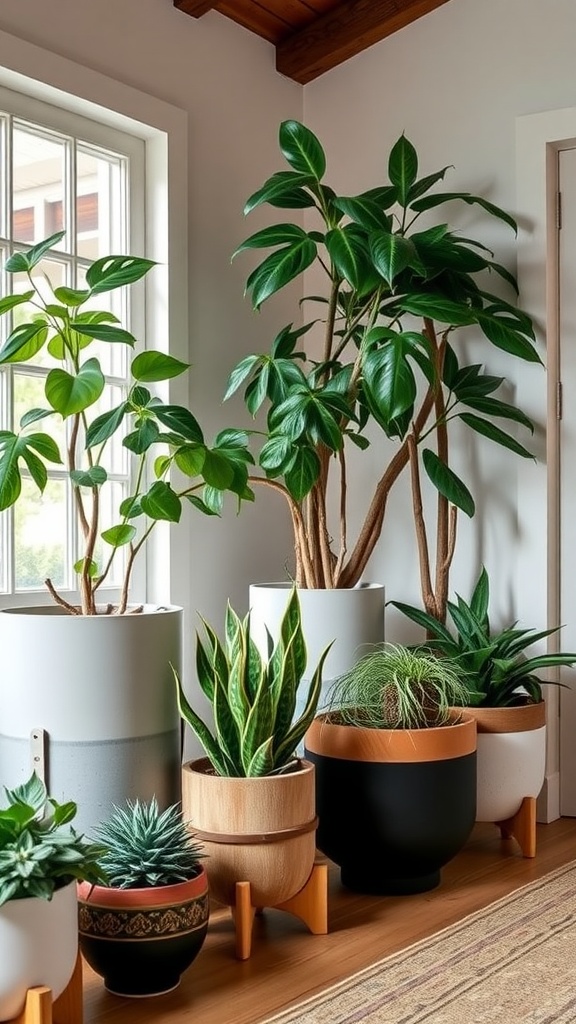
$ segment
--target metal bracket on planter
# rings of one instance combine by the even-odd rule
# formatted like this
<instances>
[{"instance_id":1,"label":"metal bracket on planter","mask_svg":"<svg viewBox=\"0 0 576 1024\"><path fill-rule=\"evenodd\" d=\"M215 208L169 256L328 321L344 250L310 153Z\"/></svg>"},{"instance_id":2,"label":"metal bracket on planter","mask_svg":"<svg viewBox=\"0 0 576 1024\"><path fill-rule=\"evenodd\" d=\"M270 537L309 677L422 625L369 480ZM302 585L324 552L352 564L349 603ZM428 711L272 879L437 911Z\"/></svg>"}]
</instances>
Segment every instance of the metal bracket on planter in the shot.
<instances>
[{"instance_id":1,"label":"metal bracket on planter","mask_svg":"<svg viewBox=\"0 0 576 1024\"><path fill-rule=\"evenodd\" d=\"M34 728L30 734L30 750L31 768L44 783L48 786L47 773L47 759L46 755L47 741L47 734L45 730L40 728Z\"/></svg>"}]
</instances>

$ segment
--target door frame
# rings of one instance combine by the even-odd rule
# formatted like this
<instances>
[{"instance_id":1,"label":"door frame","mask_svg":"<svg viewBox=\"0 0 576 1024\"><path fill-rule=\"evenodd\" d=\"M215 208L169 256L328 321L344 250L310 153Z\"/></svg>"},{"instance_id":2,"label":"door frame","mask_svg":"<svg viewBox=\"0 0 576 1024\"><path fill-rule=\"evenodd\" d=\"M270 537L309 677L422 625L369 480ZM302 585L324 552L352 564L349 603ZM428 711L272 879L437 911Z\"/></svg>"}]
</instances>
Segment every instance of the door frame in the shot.
<instances>
[{"instance_id":1,"label":"door frame","mask_svg":"<svg viewBox=\"0 0 576 1024\"><path fill-rule=\"evenodd\" d=\"M534 447L537 462L518 468L518 499L520 539L516 584L518 618L523 622L544 623L551 629L560 622L560 423L557 406L560 365L557 198L558 186L558 150L576 144L576 107L520 116L516 122L516 172L519 231L518 246L518 278L520 290L520 305L530 311L535 323L539 345L546 365L546 374L540 367L527 365L518 386L519 405L536 424ZM560 816L560 694L557 686L547 687L547 749L545 782L538 803L538 820L549 822ZM560 637L556 634L548 639L548 651L559 650ZM546 580L545 587L539 587L537 582Z\"/></svg>"}]
</instances>

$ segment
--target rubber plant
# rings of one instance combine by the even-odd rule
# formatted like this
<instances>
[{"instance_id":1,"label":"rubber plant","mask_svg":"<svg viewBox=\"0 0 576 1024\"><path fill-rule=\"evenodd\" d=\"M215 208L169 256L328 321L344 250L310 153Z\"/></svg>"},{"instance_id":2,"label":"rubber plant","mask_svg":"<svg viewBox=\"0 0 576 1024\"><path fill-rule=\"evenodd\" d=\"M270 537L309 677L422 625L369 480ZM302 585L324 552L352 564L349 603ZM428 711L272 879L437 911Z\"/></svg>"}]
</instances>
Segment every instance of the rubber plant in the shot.
<instances>
[{"instance_id":1,"label":"rubber plant","mask_svg":"<svg viewBox=\"0 0 576 1024\"><path fill-rule=\"evenodd\" d=\"M456 539L456 510L472 516L476 508L469 488L450 465L449 428L455 421L526 459L531 453L513 436L518 425L531 431L531 422L520 409L495 395L505 380L468 361L459 341L473 329L487 342L487 359L492 345L519 360L539 363L530 316L490 290L489 277L516 291L515 279L482 243L454 232L443 213L438 223L419 226L421 215L455 204L474 206L517 231L513 216L481 197L465 192L437 192L448 167L420 177L417 150L403 134L392 147L388 160L388 180L356 195L340 195L326 182L326 157L319 139L303 124L290 119L280 125L279 144L288 167L273 174L246 202L246 215L263 204L298 212L298 221L276 223L251 234L234 253L272 249L250 273L245 286L255 309L313 266L324 286L305 299L304 323L286 325L277 334L268 353L246 355L231 372L225 398L242 388L247 409L253 415L266 408L266 424L257 460L262 473L253 480L276 490L287 502L294 530L295 583L307 588L348 588L359 582L382 531L389 494L405 467L410 465L424 607L440 621L445 617L449 571ZM363 450L369 446L368 427L393 443L381 445L382 461L356 538L349 532L347 469L350 445ZM433 570L421 492L423 472L437 491L436 566Z\"/></svg>"},{"instance_id":2,"label":"rubber plant","mask_svg":"<svg viewBox=\"0 0 576 1024\"><path fill-rule=\"evenodd\" d=\"M539 631L529 628L519 628L516 622L496 631L491 627L489 615L490 586L487 571L483 566L468 602L456 594L456 601L447 601L448 615L451 621L450 629L421 609L399 602L390 602L412 621L426 629L428 648L462 670L465 687L464 699L457 702L472 707L510 707L543 701L542 685L553 681L540 678L539 672L576 665L576 652L561 652L526 655L529 648L559 631L560 627Z\"/></svg>"},{"instance_id":3,"label":"rubber plant","mask_svg":"<svg viewBox=\"0 0 576 1024\"><path fill-rule=\"evenodd\" d=\"M209 446L196 417L185 407L166 403L148 388L183 374L189 365L154 348L140 352L131 359L129 384L119 404L114 402L113 388L105 378L99 358L86 351L96 342L133 348L137 341L110 310L94 308L101 295L131 285L145 277L155 265L150 259L126 255L103 256L86 267L84 287L52 286L41 264L66 234L62 230L27 250L14 252L3 265L6 275L25 275L29 287L0 298L0 315L13 318L7 339L0 350L0 368L9 364L32 363L38 356L55 364L45 378L46 407L26 410L16 430L0 430L0 513L17 503L22 490L22 466L41 492L48 482L46 463L64 464L72 486L82 548L74 568L79 578L80 606L69 603L47 579L46 584L55 601L72 614L96 615L98 594L119 551L128 552L118 606L107 611L126 612L133 564L158 521L179 522L186 500L204 514L219 514L224 492L233 492L239 501L254 497L247 484L249 455L245 432L224 428ZM133 455L133 488L115 511L116 521L102 530L102 490L109 485L106 464L107 446L116 433L122 437L122 445ZM51 416L67 424L66 450L63 455L56 440L38 424ZM174 467L186 479L176 488L169 478ZM102 545L101 562L97 562L97 543Z\"/></svg>"},{"instance_id":4,"label":"rubber plant","mask_svg":"<svg viewBox=\"0 0 576 1024\"><path fill-rule=\"evenodd\" d=\"M213 733L188 702L177 674L174 672L181 716L197 736L217 774L226 777L259 777L279 772L294 761L296 750L315 715L321 691L322 671L329 647L323 652L309 684L307 699L301 716L295 718L297 692L302 681L307 662L307 653L301 625L300 607L297 592L292 589L280 627L279 640L266 659L262 656L250 635L250 615L241 620L229 604L226 613L224 646L209 624L202 619L206 635L205 644L197 633L196 661L199 684L212 709L214 728Z\"/></svg>"}]
</instances>

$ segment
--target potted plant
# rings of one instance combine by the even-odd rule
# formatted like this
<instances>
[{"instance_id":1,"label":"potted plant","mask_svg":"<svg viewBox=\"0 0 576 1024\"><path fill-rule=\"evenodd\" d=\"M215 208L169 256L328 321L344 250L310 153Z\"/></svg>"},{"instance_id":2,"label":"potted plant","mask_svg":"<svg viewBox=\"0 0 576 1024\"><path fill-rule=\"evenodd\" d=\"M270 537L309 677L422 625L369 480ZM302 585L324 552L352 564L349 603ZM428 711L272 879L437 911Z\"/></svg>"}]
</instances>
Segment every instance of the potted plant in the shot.
<instances>
[{"instance_id":1,"label":"potted plant","mask_svg":"<svg viewBox=\"0 0 576 1024\"><path fill-rule=\"evenodd\" d=\"M250 882L253 907L275 906L292 898L308 881L314 864L316 823L313 765L294 754L314 716L320 692L325 650L309 684L303 714L294 720L297 694L307 663L297 592L291 591L281 625L281 636L267 658L262 658L250 634L250 616L241 620L229 605L226 613L224 645L205 621L206 642L197 636L197 670L200 686L212 709L215 729L213 733L188 702L176 674L178 697L182 719L194 732L208 756L183 765L183 808L192 828L205 845L211 894L222 903L234 906L237 882Z\"/></svg>"},{"instance_id":2,"label":"potted plant","mask_svg":"<svg viewBox=\"0 0 576 1024\"><path fill-rule=\"evenodd\" d=\"M315 718L305 738L306 755L316 768L318 847L340 867L342 884L357 891L376 894L406 894L426 891L440 884L440 870L464 845L474 824L476 807L476 725L472 716L452 706L462 702L466 688L456 667L425 650L412 650L400 645L382 644L363 656L348 673L333 683L326 710Z\"/></svg>"},{"instance_id":3,"label":"potted plant","mask_svg":"<svg viewBox=\"0 0 576 1024\"><path fill-rule=\"evenodd\" d=\"M99 826L94 835L105 850L100 863L106 875L105 883L93 885L86 881L79 886L79 913L80 949L91 967L103 977L106 988L115 994L141 997L161 994L177 987L183 972L190 966L204 943L209 921L209 902L206 872L201 863L202 845L196 842L176 804L160 811L156 799L149 802L128 801Z\"/></svg>"},{"instance_id":4,"label":"potted plant","mask_svg":"<svg viewBox=\"0 0 576 1024\"><path fill-rule=\"evenodd\" d=\"M82 284L52 287L43 261L56 255L63 231L28 249L14 252L3 266L4 273L26 279L28 286L0 299L0 315L12 318L12 327L0 352L0 368L19 363L38 364L46 400L42 408L26 408L14 429L0 432L0 513L10 509L21 499L23 474L42 492L47 480L46 463L58 465L71 484L80 540L77 563L79 603L47 580L54 606L11 608L0 611L0 642L5 660L0 695L0 777L16 781L27 769L31 731L49 737L50 790L59 796L72 780L85 831L127 797L151 798L154 793L164 805L179 799L180 767L179 719L170 682L169 662L180 663L182 608L129 605L129 587L135 562L159 522L179 522L184 505L191 504L202 513L218 513L224 491L232 491L239 500L248 496L246 434L224 429L210 446L190 410L164 401L154 390L185 371L188 365L161 351L149 349L131 357L126 388L104 373L106 350L130 354L137 341L110 310L99 308L101 297L139 282L154 268L151 260L126 255L101 257L86 267ZM134 465L131 487L115 503L118 487L107 459L113 441ZM119 599L114 605L100 599L115 564L124 561ZM55 436L47 432L46 423L55 419ZM178 486L170 480L173 469L180 473ZM65 451L58 442L65 431ZM104 510L113 507L111 522Z\"/></svg>"},{"instance_id":5,"label":"potted plant","mask_svg":"<svg viewBox=\"0 0 576 1024\"><path fill-rule=\"evenodd\" d=\"M293 119L280 124L279 145L288 167L275 173L246 201L246 214L265 204L282 210L283 221L257 231L240 244L234 254L270 250L248 275L246 288L255 309L308 270L316 275L304 303L304 321L281 328L268 353L246 355L232 370L225 398L241 390L251 416L265 411L265 422L255 436L262 442L256 457L261 471L249 482L267 488L286 502L294 533L294 563L288 573L301 590L304 628L311 653L338 635L326 667L326 679L341 673L355 660L362 645L383 640L383 597L362 582L384 524L389 495L404 469L409 465L424 607L440 619L444 617L450 565L455 547L457 509L472 517L475 502L467 484L454 472L449 453L450 434L455 423L526 458L531 454L506 427L533 429L525 413L496 395L504 380L487 372L480 363L469 363L459 340L473 329L489 344L521 360L539 362L530 318L487 286L490 277L516 289L514 278L479 241L458 235L448 224L444 206L455 203L473 205L516 230L514 218L485 199L466 192L437 192L448 167L420 177L417 150L403 134L392 147L388 161L388 179L357 195L339 195L326 181L326 157L319 139L303 125ZM349 500L357 505L363 495L349 485L350 452L366 450L375 439L382 459L373 484L363 486L367 504L355 537L350 529ZM251 588L254 636L265 650L264 624L277 636L283 585L270 588ZM432 563L421 497L423 475L437 492L436 565ZM440 209L440 223L421 225L421 216ZM341 629L350 646L339 661ZM355 610L355 602L375 602L368 612ZM286 221L286 210L298 211L298 221ZM318 624L326 606L324 633ZM362 629L355 638L350 622Z\"/></svg>"},{"instance_id":6,"label":"potted plant","mask_svg":"<svg viewBox=\"0 0 576 1024\"><path fill-rule=\"evenodd\" d=\"M576 664L576 653L564 652L527 655L527 649L558 632L559 627L537 632L530 628L518 628L517 622L498 630L492 629L489 616L490 585L487 570L483 566L468 603L458 594L455 602L447 601L451 630L419 608L397 602L391 603L414 622L426 630L428 648L462 668L465 687L464 698L460 701L476 719L478 732L478 775L477 820L501 823L503 834L516 834L525 856L535 856L536 800L545 778L546 754L546 708L541 685L555 681L540 678L540 672Z\"/></svg>"},{"instance_id":7,"label":"potted plant","mask_svg":"<svg viewBox=\"0 0 576 1024\"><path fill-rule=\"evenodd\" d=\"M12 790L3 787L8 804L0 809L0 1018L5 1021L14 1019L23 1009L28 988L44 984L50 988L54 1000L64 991L73 974L78 952L76 881L83 880L92 883L102 880L103 874L99 862L101 848L83 838L70 825L77 811L73 801L60 804L48 795L44 784L34 772L24 784Z\"/></svg>"}]
</instances>

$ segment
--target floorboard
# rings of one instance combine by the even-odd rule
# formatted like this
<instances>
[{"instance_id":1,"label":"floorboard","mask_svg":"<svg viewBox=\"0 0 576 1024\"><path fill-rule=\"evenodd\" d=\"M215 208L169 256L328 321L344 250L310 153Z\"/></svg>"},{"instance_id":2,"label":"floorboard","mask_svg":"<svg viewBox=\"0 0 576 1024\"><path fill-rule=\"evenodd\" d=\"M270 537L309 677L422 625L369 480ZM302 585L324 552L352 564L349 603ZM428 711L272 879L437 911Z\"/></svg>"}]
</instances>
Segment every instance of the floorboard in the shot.
<instances>
[{"instance_id":1,"label":"floorboard","mask_svg":"<svg viewBox=\"0 0 576 1024\"><path fill-rule=\"evenodd\" d=\"M442 871L442 884L434 891L417 896L380 898L357 895L342 889L336 868L330 870L329 935L312 937L296 919L278 911L267 911L255 920L251 959L241 963L234 956L234 931L229 911L219 910L212 915L205 946L175 992L145 1000L125 999L107 994L100 979L86 967L84 974L85 1024L185 1024L255 1024L395 951L452 923L576 857L576 819L563 818L538 828L537 858L531 860L523 859L514 840L501 841L496 827L478 823L466 848Z\"/></svg>"}]
</instances>

